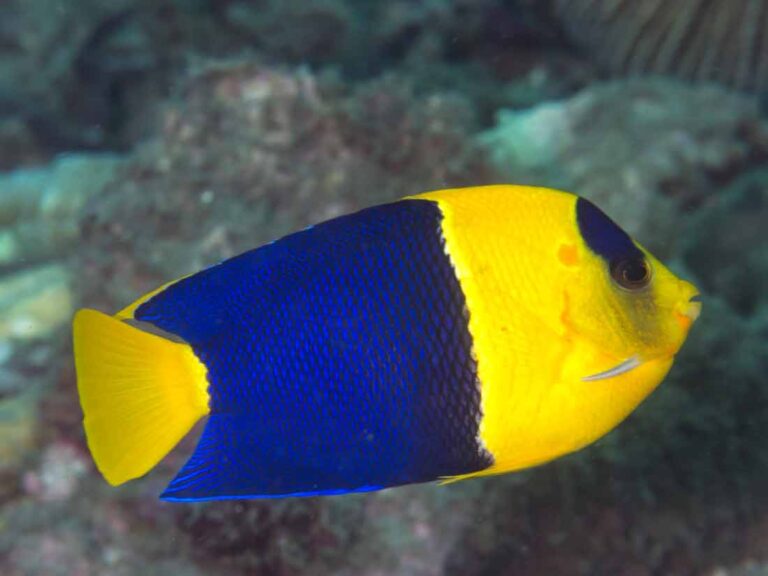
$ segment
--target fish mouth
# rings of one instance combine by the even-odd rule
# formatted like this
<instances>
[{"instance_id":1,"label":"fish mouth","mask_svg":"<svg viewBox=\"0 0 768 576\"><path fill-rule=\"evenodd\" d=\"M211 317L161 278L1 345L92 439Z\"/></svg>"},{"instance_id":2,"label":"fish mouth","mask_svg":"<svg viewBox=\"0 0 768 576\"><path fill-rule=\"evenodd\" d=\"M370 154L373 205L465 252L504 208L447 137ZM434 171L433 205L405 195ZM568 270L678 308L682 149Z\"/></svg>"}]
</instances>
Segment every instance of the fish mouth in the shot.
<instances>
[{"instance_id":1,"label":"fish mouth","mask_svg":"<svg viewBox=\"0 0 768 576\"><path fill-rule=\"evenodd\" d=\"M702 308L702 298L700 294L696 293L687 300L680 303L674 311L675 317L677 321L683 329L687 331L700 316Z\"/></svg>"},{"instance_id":2,"label":"fish mouth","mask_svg":"<svg viewBox=\"0 0 768 576\"><path fill-rule=\"evenodd\" d=\"M581 380L586 382L599 381L617 377L632 371L651 359L647 358L643 360L636 354L624 360L612 367L594 374L583 377ZM697 320L701 313L702 307L702 295L696 291L687 301L683 301L674 311L677 319L683 329L687 331L693 323ZM674 357L674 351L669 355Z\"/></svg>"},{"instance_id":3,"label":"fish mouth","mask_svg":"<svg viewBox=\"0 0 768 576\"><path fill-rule=\"evenodd\" d=\"M606 370L588 376L582 377L582 380L587 382L603 380L613 378L624 374L642 365L643 363L637 355L633 355L633 356Z\"/></svg>"},{"instance_id":4,"label":"fish mouth","mask_svg":"<svg viewBox=\"0 0 768 576\"><path fill-rule=\"evenodd\" d=\"M701 313L703 300L701 294L697 293L690 298L687 304L686 310L684 313L691 321L692 323L697 320Z\"/></svg>"}]
</instances>

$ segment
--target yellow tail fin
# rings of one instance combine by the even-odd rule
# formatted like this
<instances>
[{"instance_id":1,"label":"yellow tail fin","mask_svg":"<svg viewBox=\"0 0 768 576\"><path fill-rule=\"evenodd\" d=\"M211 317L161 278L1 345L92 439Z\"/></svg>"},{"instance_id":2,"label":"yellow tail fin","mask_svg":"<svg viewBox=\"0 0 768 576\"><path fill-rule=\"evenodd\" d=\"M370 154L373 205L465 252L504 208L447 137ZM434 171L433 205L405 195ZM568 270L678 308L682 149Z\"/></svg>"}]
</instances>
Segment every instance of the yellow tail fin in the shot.
<instances>
[{"instance_id":1,"label":"yellow tail fin","mask_svg":"<svg viewBox=\"0 0 768 576\"><path fill-rule=\"evenodd\" d=\"M76 314L73 325L75 359L80 400L84 415L84 424L89 447L98 468L110 484L116 485L143 475L155 466L189 431L198 420L209 412L206 370L189 345L175 342L141 330L122 321L94 310L83 309Z\"/></svg>"}]
</instances>

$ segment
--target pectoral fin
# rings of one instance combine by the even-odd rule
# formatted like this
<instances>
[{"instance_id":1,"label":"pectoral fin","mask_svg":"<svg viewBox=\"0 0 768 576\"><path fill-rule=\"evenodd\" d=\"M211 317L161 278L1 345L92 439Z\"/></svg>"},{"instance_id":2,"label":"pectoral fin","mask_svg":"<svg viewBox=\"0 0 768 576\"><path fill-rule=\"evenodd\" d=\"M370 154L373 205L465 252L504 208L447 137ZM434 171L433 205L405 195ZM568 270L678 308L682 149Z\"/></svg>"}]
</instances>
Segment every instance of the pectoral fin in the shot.
<instances>
[{"instance_id":1,"label":"pectoral fin","mask_svg":"<svg viewBox=\"0 0 768 576\"><path fill-rule=\"evenodd\" d=\"M641 360L636 356L632 356L613 367L607 370L588 376L582 378L583 381L595 381L612 378L628 372L636 368L642 364Z\"/></svg>"}]
</instances>

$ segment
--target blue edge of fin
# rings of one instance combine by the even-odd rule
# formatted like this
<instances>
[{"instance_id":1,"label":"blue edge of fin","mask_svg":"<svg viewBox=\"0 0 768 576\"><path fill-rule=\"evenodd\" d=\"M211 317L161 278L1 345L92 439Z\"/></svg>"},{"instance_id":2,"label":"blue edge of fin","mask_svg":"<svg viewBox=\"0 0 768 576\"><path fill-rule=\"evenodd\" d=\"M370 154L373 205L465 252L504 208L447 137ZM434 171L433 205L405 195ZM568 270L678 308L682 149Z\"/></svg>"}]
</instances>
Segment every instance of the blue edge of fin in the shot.
<instances>
[{"instance_id":1,"label":"blue edge of fin","mask_svg":"<svg viewBox=\"0 0 768 576\"><path fill-rule=\"evenodd\" d=\"M159 499L170 502L193 502L216 501L238 500L245 499L276 499L296 497L305 497L328 496L372 492L386 488L386 486L363 486L353 489L334 489L311 491L297 492L281 494L257 494L229 495L202 497L184 497L168 495L163 491Z\"/></svg>"}]
</instances>

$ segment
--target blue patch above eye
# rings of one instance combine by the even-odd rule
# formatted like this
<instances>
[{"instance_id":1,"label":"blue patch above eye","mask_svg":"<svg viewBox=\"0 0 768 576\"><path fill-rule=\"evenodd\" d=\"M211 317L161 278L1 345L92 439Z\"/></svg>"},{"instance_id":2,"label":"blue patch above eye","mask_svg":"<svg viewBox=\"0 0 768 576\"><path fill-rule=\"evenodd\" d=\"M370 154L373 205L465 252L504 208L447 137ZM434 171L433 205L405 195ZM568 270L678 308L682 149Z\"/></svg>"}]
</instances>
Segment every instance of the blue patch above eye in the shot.
<instances>
[{"instance_id":1,"label":"blue patch above eye","mask_svg":"<svg viewBox=\"0 0 768 576\"><path fill-rule=\"evenodd\" d=\"M643 253L634 243L628 234L624 231L599 208L586 199L579 197L576 203L576 216L580 232L585 242L592 251L603 258L609 263L622 259L643 258Z\"/></svg>"}]
</instances>

